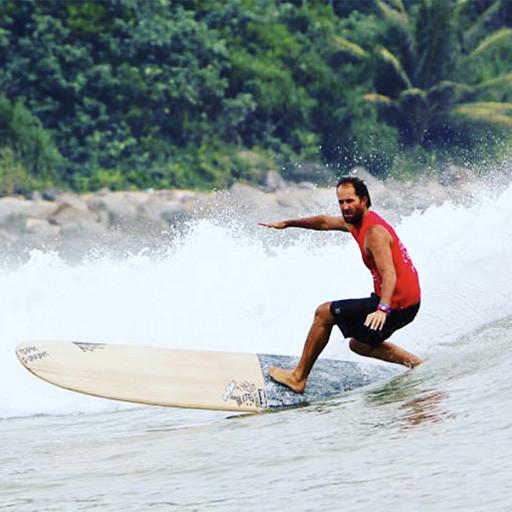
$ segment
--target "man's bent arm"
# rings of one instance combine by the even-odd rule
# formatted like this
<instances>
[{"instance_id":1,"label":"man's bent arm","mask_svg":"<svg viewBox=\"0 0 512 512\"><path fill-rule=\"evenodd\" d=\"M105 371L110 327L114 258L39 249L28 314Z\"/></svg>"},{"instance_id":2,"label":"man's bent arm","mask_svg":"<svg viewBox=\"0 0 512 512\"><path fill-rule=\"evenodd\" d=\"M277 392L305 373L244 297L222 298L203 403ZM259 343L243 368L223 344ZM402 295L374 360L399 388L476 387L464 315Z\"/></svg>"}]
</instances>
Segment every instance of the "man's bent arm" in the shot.
<instances>
[{"instance_id":1,"label":"man's bent arm","mask_svg":"<svg viewBox=\"0 0 512 512\"><path fill-rule=\"evenodd\" d=\"M392 240L388 232L380 227L376 227L368 231L366 240L367 246L371 253L376 265L382 280L381 293L381 302L389 305L396 286L396 270L392 259L391 244Z\"/></svg>"},{"instance_id":2,"label":"man's bent arm","mask_svg":"<svg viewBox=\"0 0 512 512\"><path fill-rule=\"evenodd\" d=\"M341 216L318 215L316 216L296 219L292 219L270 223L259 223L261 226L278 229L283 229L291 227L318 230L334 230L349 231L347 224Z\"/></svg>"},{"instance_id":3,"label":"man's bent arm","mask_svg":"<svg viewBox=\"0 0 512 512\"><path fill-rule=\"evenodd\" d=\"M396 271L392 259L391 244L392 240L390 234L380 226L376 226L368 230L366 237L366 245L367 249L371 254L374 260L382 280L380 303L390 306L391 300L396 284ZM382 330L386 321L388 312L381 311L380 307L374 312L369 314L366 319L364 325L373 330Z\"/></svg>"}]
</instances>

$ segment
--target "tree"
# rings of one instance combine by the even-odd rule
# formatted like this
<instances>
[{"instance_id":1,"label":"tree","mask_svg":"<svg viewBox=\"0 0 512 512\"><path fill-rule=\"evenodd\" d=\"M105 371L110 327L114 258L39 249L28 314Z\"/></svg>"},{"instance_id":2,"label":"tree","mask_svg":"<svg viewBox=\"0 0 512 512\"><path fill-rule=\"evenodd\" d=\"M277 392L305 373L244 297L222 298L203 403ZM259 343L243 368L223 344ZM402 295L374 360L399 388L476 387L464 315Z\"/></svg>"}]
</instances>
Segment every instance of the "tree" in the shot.
<instances>
[{"instance_id":1,"label":"tree","mask_svg":"<svg viewBox=\"0 0 512 512\"><path fill-rule=\"evenodd\" d=\"M421 0L407 9L400 0L387 3L383 0L376 0L379 11L389 25L384 42L375 52L375 91L364 96L367 100L379 106L383 119L398 128L403 142L408 146L418 145L428 149L455 143L473 143L470 133L478 137L478 127L483 126L496 134L511 133L512 121L510 98L511 70L504 53L511 54L512 28L500 28L488 33L488 26L501 8L501 0L496 0L475 19L468 19L464 10L470 2L461 3L450 0ZM493 61L495 67L483 63L484 58Z\"/></svg>"},{"instance_id":2,"label":"tree","mask_svg":"<svg viewBox=\"0 0 512 512\"><path fill-rule=\"evenodd\" d=\"M7 162L15 162L17 170L23 168L27 177L26 186L31 178L31 183L46 183L57 178L59 169L62 163L62 158L53 141L49 132L44 129L39 119L30 112L24 105L22 101L17 100L14 104L4 96L0 95L0 139L2 143L2 161Z\"/></svg>"}]
</instances>

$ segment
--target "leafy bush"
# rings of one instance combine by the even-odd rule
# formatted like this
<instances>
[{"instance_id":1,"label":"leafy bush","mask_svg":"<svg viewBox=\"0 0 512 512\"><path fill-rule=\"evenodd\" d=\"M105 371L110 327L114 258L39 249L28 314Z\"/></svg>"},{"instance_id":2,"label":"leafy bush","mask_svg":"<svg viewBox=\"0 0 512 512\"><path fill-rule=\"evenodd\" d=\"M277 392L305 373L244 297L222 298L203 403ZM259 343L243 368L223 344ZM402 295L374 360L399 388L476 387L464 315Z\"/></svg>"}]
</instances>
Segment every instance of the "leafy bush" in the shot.
<instances>
[{"instance_id":1,"label":"leafy bush","mask_svg":"<svg viewBox=\"0 0 512 512\"><path fill-rule=\"evenodd\" d=\"M29 173L20 160L16 158L13 152L10 148L2 148L0 151L0 196L13 195L29 195L32 191L44 188L49 186L51 181L36 177Z\"/></svg>"},{"instance_id":2,"label":"leafy bush","mask_svg":"<svg viewBox=\"0 0 512 512\"><path fill-rule=\"evenodd\" d=\"M25 185L50 182L80 190L161 187L221 188L238 179L258 182L270 164L294 179L303 179L307 173L324 181L354 165L366 165L372 173L385 176L415 153L433 152L438 159L461 158L477 149L486 155L501 154L501 141L510 140L511 59L512 17L506 0L463 2L443 0L366 0L359 2L283 2L276 0L189 0L181 2L136 0L26 1L3 0L0 23L0 147L9 147ZM484 130L492 130L496 144L485 141ZM324 163L330 171L318 176L319 163Z\"/></svg>"}]
</instances>

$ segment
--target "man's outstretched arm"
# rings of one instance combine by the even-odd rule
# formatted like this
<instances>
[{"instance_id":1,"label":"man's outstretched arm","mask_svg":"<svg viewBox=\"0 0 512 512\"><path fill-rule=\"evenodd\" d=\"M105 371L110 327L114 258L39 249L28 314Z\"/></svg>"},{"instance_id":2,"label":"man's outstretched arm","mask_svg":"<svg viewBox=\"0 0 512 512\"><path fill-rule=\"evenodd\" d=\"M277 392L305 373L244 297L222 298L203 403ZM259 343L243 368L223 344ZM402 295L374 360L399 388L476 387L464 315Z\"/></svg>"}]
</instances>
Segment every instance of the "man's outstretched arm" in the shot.
<instances>
[{"instance_id":1,"label":"man's outstretched arm","mask_svg":"<svg viewBox=\"0 0 512 512\"><path fill-rule=\"evenodd\" d=\"M349 231L348 225L344 220L342 216L337 216L319 215L317 216L287 220L268 223L259 223L259 225L270 228L279 229L283 229L292 227L316 230L332 230Z\"/></svg>"}]
</instances>

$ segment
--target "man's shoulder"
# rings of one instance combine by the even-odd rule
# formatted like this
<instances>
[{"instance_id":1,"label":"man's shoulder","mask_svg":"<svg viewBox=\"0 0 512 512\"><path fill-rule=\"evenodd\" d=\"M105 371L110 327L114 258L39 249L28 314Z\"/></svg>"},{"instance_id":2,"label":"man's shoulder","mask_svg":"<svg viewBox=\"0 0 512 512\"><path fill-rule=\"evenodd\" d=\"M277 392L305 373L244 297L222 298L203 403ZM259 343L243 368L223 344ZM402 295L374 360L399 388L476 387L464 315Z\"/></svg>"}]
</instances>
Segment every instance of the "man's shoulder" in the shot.
<instances>
[{"instance_id":1,"label":"man's shoulder","mask_svg":"<svg viewBox=\"0 0 512 512\"><path fill-rule=\"evenodd\" d=\"M384 241L392 241L393 239L391 232L385 224L376 223L369 226L365 234L366 243L368 244L381 242Z\"/></svg>"},{"instance_id":2,"label":"man's shoulder","mask_svg":"<svg viewBox=\"0 0 512 512\"><path fill-rule=\"evenodd\" d=\"M383 218L384 217L372 209L370 210L368 210L368 215L372 223L381 223L388 224L386 220Z\"/></svg>"}]
</instances>

